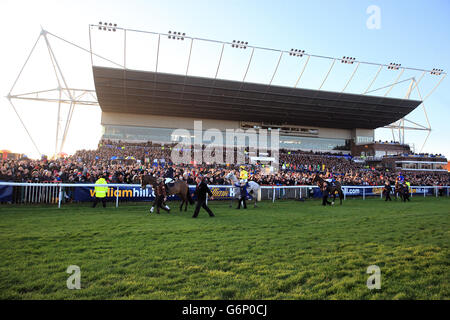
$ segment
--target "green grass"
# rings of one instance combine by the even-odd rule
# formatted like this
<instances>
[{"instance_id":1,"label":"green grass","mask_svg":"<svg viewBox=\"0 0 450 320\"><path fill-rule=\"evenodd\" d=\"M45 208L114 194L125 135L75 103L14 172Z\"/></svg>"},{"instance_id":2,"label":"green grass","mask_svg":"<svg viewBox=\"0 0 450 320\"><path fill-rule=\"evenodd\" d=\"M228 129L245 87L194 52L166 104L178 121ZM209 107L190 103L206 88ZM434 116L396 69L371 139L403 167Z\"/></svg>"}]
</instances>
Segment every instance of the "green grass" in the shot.
<instances>
[{"instance_id":1,"label":"green grass","mask_svg":"<svg viewBox=\"0 0 450 320\"><path fill-rule=\"evenodd\" d=\"M59 210L54 206L0 206L0 299L450 299L449 221L450 198L415 198L410 203L393 202L389 203L375 199L345 201L343 206L322 207L318 201L300 202L293 201L261 202L259 208L243 210L229 209L228 203L214 202L210 204L217 218L209 218L205 211L201 211L198 219L191 219L192 211L147 215L149 204L131 204L114 207L92 209L86 204L68 205ZM78 265L81 269L81 290L70 290L65 286L68 275L66 270L69 265ZM368 265L378 265L381 269L381 290L369 290L366 286Z\"/></svg>"}]
</instances>

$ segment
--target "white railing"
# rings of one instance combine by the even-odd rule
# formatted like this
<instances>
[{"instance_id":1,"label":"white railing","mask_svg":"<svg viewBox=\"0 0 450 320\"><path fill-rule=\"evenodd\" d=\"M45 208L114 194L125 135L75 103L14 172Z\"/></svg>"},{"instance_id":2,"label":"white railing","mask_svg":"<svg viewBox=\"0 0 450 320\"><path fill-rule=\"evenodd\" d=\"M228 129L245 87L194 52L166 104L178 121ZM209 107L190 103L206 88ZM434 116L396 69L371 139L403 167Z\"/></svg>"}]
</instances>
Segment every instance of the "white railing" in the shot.
<instances>
[{"instance_id":1,"label":"white railing","mask_svg":"<svg viewBox=\"0 0 450 320\"><path fill-rule=\"evenodd\" d=\"M118 190L131 187L140 188L141 184L112 184L102 185L79 183L30 183L8 182L0 182L0 186L22 187L20 190L20 203L43 203L58 204L59 209L67 188L87 187L92 188L96 186L106 186ZM312 185L298 185L294 186L261 186L261 200L272 200L273 203L277 199L293 199L308 198L310 190L319 188L318 186ZM376 196L383 197L382 190L385 186L342 186L344 196L344 200L349 196L360 196L364 199L368 196ZM443 189L446 196L450 196L450 186L410 186L410 196L412 197L416 194L422 194L425 198L430 192L437 198L439 195L439 190ZM229 189L229 195L235 187L231 185L209 185L210 188L214 188ZM119 198L120 192L113 192L117 208L119 204ZM377 189L377 192L367 192L368 189ZM195 185L190 185L190 188L195 188ZM431 192L427 190L434 190Z\"/></svg>"}]
</instances>

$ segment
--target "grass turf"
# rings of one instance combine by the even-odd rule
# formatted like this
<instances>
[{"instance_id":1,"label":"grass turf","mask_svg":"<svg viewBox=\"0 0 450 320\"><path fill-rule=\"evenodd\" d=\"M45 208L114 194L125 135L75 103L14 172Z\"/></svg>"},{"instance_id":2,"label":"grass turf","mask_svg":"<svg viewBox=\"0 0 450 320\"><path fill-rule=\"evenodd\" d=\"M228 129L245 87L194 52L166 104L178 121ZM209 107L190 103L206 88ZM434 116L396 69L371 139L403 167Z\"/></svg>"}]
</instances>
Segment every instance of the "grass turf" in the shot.
<instances>
[{"instance_id":1,"label":"grass turf","mask_svg":"<svg viewBox=\"0 0 450 320\"><path fill-rule=\"evenodd\" d=\"M131 204L114 207L92 209L86 204L68 205L59 210L54 206L0 206L0 299L449 299L449 218L450 198L417 198L409 203L393 202L389 203L376 199L345 201L343 206L321 207L319 201L298 202L294 201L262 202L257 209L251 207L245 211L228 208L228 202L213 202L209 204L217 216L211 219L202 208L198 219L192 219L192 206L187 213L179 213L173 203L173 213L147 214L149 204ZM67 275L66 270L69 265L78 265L81 269L81 290L69 290L66 286ZM378 265L381 269L381 290L369 290L365 284L369 276L366 272L368 265Z\"/></svg>"}]
</instances>

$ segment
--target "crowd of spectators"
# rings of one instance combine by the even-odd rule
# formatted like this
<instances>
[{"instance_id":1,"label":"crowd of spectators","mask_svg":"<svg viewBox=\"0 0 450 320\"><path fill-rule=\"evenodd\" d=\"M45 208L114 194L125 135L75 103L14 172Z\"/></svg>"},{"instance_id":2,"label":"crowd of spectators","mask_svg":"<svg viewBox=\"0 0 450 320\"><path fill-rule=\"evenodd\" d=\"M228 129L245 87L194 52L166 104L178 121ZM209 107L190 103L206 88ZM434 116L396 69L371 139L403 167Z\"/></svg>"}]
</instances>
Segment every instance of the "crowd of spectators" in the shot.
<instances>
[{"instance_id":1,"label":"crowd of spectators","mask_svg":"<svg viewBox=\"0 0 450 320\"><path fill-rule=\"evenodd\" d=\"M196 165L194 161L180 165L173 165L171 161L171 154L175 145L167 145L163 146L150 143L131 143L107 141L100 141L97 150L78 150L74 155L54 160L43 159L39 160L24 159L16 160L0 160L0 181L37 182L94 183L99 175L106 174L108 183L138 183L140 174L145 173L164 177L169 166L173 166L176 178L185 180L190 184L194 184L195 175L201 174L209 184L228 184L225 175L233 168L239 170L239 166L235 166L228 164L208 164ZM280 150L279 155L280 170L269 174L267 164L246 165L251 179L262 185L311 185L316 173L330 174L344 185L381 185L388 181L393 183L398 173L392 171L375 169L368 167L363 163L354 162L350 156L344 154L304 152L298 151ZM417 172L412 173L402 172L411 185L448 185L449 179L448 173ZM244 151L244 156L248 158L248 152Z\"/></svg>"}]
</instances>

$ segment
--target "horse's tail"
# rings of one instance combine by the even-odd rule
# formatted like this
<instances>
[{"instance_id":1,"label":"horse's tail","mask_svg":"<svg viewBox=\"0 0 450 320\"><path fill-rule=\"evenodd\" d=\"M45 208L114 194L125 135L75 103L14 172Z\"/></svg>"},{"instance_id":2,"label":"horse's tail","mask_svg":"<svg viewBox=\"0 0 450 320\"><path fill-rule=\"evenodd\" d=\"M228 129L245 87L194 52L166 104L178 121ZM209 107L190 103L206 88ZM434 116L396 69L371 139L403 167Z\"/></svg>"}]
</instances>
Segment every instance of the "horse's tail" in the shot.
<instances>
[{"instance_id":1,"label":"horse's tail","mask_svg":"<svg viewBox=\"0 0 450 320\"><path fill-rule=\"evenodd\" d=\"M194 204L194 202L192 198L190 192L189 187L188 185L187 192L187 198L188 202L192 205Z\"/></svg>"}]
</instances>

